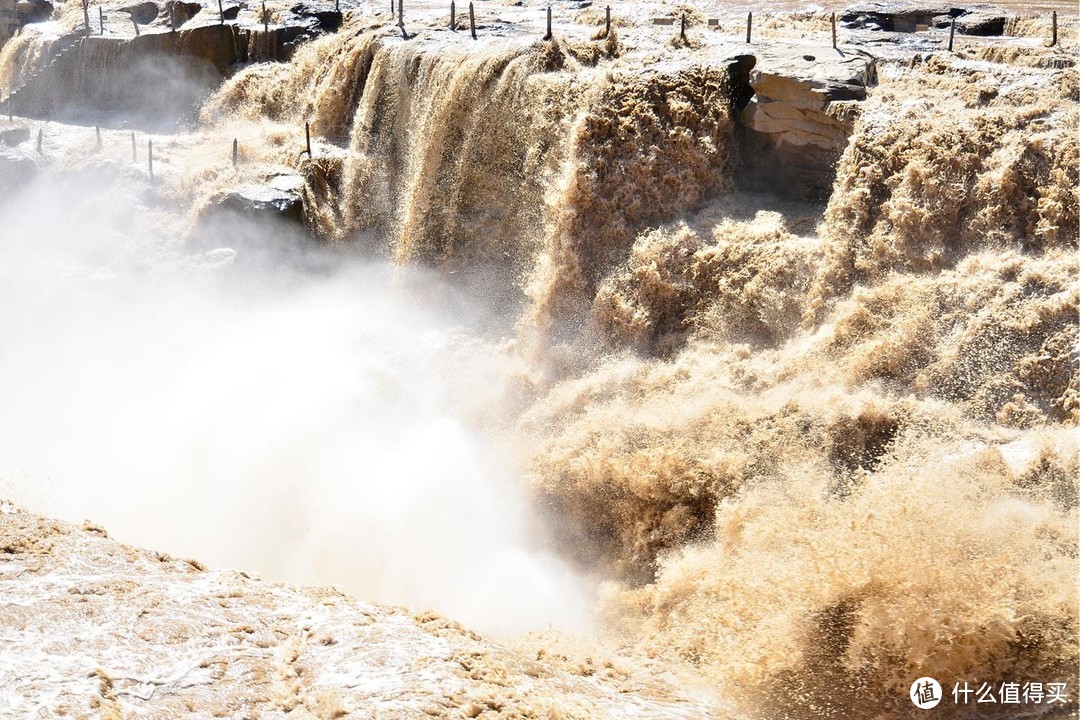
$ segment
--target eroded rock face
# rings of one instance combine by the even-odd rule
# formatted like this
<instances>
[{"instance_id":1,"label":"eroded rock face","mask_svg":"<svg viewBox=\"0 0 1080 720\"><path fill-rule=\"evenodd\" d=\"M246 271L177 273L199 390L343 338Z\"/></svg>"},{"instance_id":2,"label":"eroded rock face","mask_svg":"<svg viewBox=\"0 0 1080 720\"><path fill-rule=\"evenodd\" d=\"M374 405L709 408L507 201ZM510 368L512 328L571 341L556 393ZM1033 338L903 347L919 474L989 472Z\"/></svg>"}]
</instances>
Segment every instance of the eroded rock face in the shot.
<instances>
[{"instance_id":1,"label":"eroded rock face","mask_svg":"<svg viewBox=\"0 0 1080 720\"><path fill-rule=\"evenodd\" d=\"M185 2L181 0L165 2L165 11L167 16L171 18L176 25L179 26L189 21L199 13L202 9L202 4L194 2Z\"/></svg>"},{"instance_id":2,"label":"eroded rock face","mask_svg":"<svg viewBox=\"0 0 1080 720\"><path fill-rule=\"evenodd\" d=\"M876 81L875 61L867 54L857 50L814 47L767 47L758 50L747 80L754 93L739 115L739 124L746 129L743 157L748 183L787 187L794 196L827 195L833 180L832 166L848 142L858 102L865 99L867 88Z\"/></svg>"},{"instance_id":3,"label":"eroded rock face","mask_svg":"<svg viewBox=\"0 0 1080 720\"><path fill-rule=\"evenodd\" d=\"M0 713L3 717L48 716L138 717L333 718L345 716L391 718L444 717L705 718L717 716L694 704L648 700L621 693L613 681L577 677L492 644L454 622L432 614L417 615L354 600L331 588L299 588L256 580L233 570L209 570L197 562L121 545L92 523L77 527L31 515L0 500L0 648Z\"/></svg>"}]
</instances>

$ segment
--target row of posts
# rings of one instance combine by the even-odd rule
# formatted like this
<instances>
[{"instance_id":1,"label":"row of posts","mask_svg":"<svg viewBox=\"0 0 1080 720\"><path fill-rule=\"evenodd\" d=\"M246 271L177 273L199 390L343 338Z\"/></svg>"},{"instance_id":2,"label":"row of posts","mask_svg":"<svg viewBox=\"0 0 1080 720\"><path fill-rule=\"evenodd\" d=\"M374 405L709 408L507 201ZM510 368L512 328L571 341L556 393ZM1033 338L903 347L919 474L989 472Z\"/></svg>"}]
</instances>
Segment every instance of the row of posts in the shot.
<instances>
[{"instance_id":1,"label":"row of posts","mask_svg":"<svg viewBox=\"0 0 1080 720\"><path fill-rule=\"evenodd\" d=\"M1057 11L1052 11L1050 47L1056 46L1058 38L1058 28ZM546 32L543 40L553 39L552 22L552 9L549 4L546 11ZM477 39L474 6L470 1L469 6L469 16L470 32L473 39ZM397 0L396 12L399 26L404 34L404 0ZM89 0L82 0L86 35L90 35ZM837 49L837 32L836 15L834 11L831 15L831 25L832 47ZM747 17L746 34L746 43L752 43L753 12L749 12ZM450 30L457 32L456 11L456 3L451 0L450 11ZM953 52L956 23L955 16L950 23L948 50ZM264 32L269 31L269 17L265 1L263 0L261 10ZM611 10L609 5L605 12L605 37L610 36L611 20ZM682 13L680 21L680 37L686 40L686 14ZM170 7L170 25L172 30L176 31L175 4ZM99 5L99 33L104 35L104 19L103 10ZM223 25L225 21L222 0L218 0L219 23ZM390 0L391 16L395 14L395 0ZM138 23L132 18L136 36L140 34ZM335 0L335 10L340 13L340 0Z\"/></svg>"},{"instance_id":2,"label":"row of posts","mask_svg":"<svg viewBox=\"0 0 1080 720\"><path fill-rule=\"evenodd\" d=\"M152 181L154 178L154 172L153 139L147 139L147 156L149 176ZM313 158L311 142L310 123L305 122L305 149L300 155L306 154L309 158ZM235 137L232 143L231 161L234 168L238 166L239 160L239 141ZM130 133L132 162L137 162L137 144L135 132ZM36 148L39 155L43 150L43 130L39 128L36 141ZM100 150L103 146L100 126L95 126L96 149Z\"/></svg>"}]
</instances>

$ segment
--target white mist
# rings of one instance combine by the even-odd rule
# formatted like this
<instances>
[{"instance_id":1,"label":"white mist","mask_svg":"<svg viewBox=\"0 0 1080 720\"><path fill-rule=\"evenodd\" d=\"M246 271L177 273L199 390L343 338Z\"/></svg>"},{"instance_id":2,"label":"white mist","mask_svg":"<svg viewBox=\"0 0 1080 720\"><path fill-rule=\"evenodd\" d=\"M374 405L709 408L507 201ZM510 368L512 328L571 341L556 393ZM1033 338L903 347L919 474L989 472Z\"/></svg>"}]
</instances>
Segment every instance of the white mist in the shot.
<instances>
[{"instance_id":1,"label":"white mist","mask_svg":"<svg viewBox=\"0 0 1080 720\"><path fill-rule=\"evenodd\" d=\"M91 518L123 541L294 582L337 585L363 599L434 609L483 631L502 633L585 623L588 592L560 560L533 543L528 504L517 481L512 454L492 440L490 430L507 421L511 380L503 353L468 329L461 299L438 287L437 279L336 258L333 269L297 271L288 252L246 270L243 251L186 252L149 217L137 223L112 195L87 195L88 187L38 185L0 209L0 494L42 513L73 521ZM454 313L433 309L452 304Z\"/></svg>"}]
</instances>

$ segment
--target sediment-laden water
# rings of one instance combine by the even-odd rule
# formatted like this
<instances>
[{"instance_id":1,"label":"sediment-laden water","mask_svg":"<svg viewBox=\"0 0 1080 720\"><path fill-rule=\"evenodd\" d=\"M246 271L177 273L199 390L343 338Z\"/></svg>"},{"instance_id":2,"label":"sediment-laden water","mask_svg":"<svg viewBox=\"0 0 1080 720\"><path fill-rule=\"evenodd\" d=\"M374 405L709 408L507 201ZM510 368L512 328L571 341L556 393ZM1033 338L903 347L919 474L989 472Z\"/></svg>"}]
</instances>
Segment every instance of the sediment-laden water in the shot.
<instances>
[{"instance_id":1,"label":"sediment-laden water","mask_svg":"<svg viewBox=\"0 0 1080 720\"><path fill-rule=\"evenodd\" d=\"M949 703L956 684L1068 683L1067 703L1022 706L1033 717L1076 713L1078 492L1078 216L1080 212L1080 87L1073 50L1043 47L1035 19L1011 20L1009 41L970 42L957 53L865 49L876 85L858 102L833 103L846 139L837 149L827 198L791 185L745 135L746 81L737 49L703 34L684 41L634 18L602 37L603 13L589 7L552 43L509 31L477 40L432 29L409 41L357 9L340 31L302 45L289 62L253 64L230 75L180 134L154 135L159 162L154 182L131 161L126 129L106 127L104 145L88 152L90 128L48 126L52 145L0 203L0 492L37 512L100 521L120 538L301 583L334 583L363 599L433 609L498 637L515 649L577 672L606 654L636 683L703 700L720 714L767 718L912 717L911 681L930 675L946 689L943 717L1016 717L1016 707ZM293 220L221 211L229 192L291 174L303 204ZM764 22L776 47L823 38L828 17L779 15ZM14 83L48 46L26 32L0 53L0 82ZM242 138L238 167L228 161L230 139ZM312 155L304 153L303 123L315 138Z\"/></svg>"}]
</instances>

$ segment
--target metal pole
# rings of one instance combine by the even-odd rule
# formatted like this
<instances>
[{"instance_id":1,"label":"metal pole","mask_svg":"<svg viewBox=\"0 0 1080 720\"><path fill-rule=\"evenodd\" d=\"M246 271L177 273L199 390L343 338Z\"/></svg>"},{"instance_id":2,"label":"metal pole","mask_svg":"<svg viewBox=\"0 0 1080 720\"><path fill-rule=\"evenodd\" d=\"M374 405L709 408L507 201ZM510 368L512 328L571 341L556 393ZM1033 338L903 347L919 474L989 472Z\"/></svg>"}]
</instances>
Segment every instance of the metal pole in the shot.
<instances>
[{"instance_id":1,"label":"metal pole","mask_svg":"<svg viewBox=\"0 0 1080 720\"><path fill-rule=\"evenodd\" d=\"M474 6L472 2L470 2L469 7L470 29L472 39L477 39L475 19Z\"/></svg>"},{"instance_id":2,"label":"metal pole","mask_svg":"<svg viewBox=\"0 0 1080 720\"><path fill-rule=\"evenodd\" d=\"M747 24L746 41L748 44L751 43L752 26L752 12L748 12Z\"/></svg>"}]
</instances>

